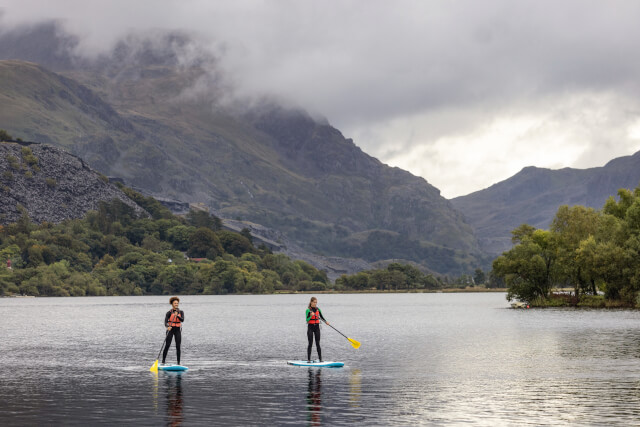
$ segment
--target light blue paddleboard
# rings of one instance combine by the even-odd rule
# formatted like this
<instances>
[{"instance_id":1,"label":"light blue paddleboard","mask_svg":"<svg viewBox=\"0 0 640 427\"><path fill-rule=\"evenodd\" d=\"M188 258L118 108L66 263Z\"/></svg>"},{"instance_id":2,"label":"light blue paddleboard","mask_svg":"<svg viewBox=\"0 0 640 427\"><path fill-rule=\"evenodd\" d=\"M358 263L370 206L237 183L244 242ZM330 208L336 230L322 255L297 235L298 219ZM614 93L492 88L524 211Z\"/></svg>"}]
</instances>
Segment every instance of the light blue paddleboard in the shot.
<instances>
[{"instance_id":1,"label":"light blue paddleboard","mask_svg":"<svg viewBox=\"0 0 640 427\"><path fill-rule=\"evenodd\" d=\"M184 371L188 370L188 367L180 365L163 365L159 364L158 366L158 370L167 371Z\"/></svg>"},{"instance_id":2,"label":"light blue paddleboard","mask_svg":"<svg viewBox=\"0 0 640 427\"><path fill-rule=\"evenodd\" d=\"M331 367L336 368L345 366L343 362L322 361L324 362L314 361L308 362L305 360L294 360L286 362L290 365L298 366L321 367Z\"/></svg>"}]
</instances>

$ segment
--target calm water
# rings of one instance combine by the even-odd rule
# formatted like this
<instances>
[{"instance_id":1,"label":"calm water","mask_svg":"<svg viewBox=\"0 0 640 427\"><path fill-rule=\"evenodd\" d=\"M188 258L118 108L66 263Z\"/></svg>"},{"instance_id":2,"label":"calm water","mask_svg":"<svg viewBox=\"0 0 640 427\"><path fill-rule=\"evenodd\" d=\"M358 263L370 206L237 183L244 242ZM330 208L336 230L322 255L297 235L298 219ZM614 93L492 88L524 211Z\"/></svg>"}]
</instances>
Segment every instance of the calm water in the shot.
<instances>
[{"instance_id":1,"label":"calm water","mask_svg":"<svg viewBox=\"0 0 640 427\"><path fill-rule=\"evenodd\" d=\"M0 373L0 419L3 425L68 424L181 425L443 425L447 424L494 425L638 424L640 417L640 311L511 310L502 294L374 294L370 295L318 295L320 308L332 325L363 344L359 350L353 349L347 340L325 325L322 331L323 359L345 361L342 370L286 366L285 360L306 358L306 326L303 318L309 295L231 296L185 296L180 303L186 317L183 332L183 363L191 368L185 373L148 372L162 344L164 314L169 307L167 297L37 298L0 300L0 314L4 321L0 358L4 369ZM175 361L173 347L167 361Z\"/></svg>"}]
</instances>

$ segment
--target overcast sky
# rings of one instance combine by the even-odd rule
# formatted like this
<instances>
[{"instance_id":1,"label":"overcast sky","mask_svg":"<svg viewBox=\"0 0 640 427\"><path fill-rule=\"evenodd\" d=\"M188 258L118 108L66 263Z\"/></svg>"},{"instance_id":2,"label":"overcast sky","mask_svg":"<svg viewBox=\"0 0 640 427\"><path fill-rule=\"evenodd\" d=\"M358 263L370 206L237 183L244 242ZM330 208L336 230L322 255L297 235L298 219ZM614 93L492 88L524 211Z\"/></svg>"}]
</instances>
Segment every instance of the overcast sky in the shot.
<instances>
[{"instance_id":1,"label":"overcast sky","mask_svg":"<svg viewBox=\"0 0 640 427\"><path fill-rule=\"evenodd\" d=\"M610 159L640 151L640 1L590 0L479 1L271 0L188 1L137 0L71 1L0 0L2 27L58 18L66 30L81 37L80 52L94 54L112 46L118 38L132 32L163 29L188 31L198 35L219 58L226 75L242 95L275 94L322 115L369 154L425 178L448 198L480 190L515 174L525 166L585 168L604 165Z\"/></svg>"}]
</instances>

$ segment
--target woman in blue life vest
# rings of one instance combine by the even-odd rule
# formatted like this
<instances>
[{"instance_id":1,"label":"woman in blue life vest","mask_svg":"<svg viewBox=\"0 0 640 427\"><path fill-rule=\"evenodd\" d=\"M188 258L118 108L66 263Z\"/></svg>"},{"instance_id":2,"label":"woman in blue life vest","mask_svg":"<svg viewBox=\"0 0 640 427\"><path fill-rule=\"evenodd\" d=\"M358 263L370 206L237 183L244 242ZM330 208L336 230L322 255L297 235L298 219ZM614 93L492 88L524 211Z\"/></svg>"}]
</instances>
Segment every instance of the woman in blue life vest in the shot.
<instances>
[{"instance_id":1,"label":"woman in blue life vest","mask_svg":"<svg viewBox=\"0 0 640 427\"><path fill-rule=\"evenodd\" d=\"M306 321L308 325L307 332L308 343L307 356L308 354L307 361L311 362L311 354L314 337L315 335L315 340L319 361L322 362L322 359L320 343L320 320L324 321L328 326L329 324L323 316L320 309L317 306L317 297L312 297L306 312Z\"/></svg>"},{"instance_id":2,"label":"woman in blue life vest","mask_svg":"<svg viewBox=\"0 0 640 427\"><path fill-rule=\"evenodd\" d=\"M181 349L180 350L181 342L181 327L184 320L184 312L178 308L180 301L178 297L171 297L169 301L172 307L165 315L165 327L167 327L167 332L166 341L163 353L162 364L165 364L166 359L169 348L171 345L173 337L175 337L177 360L177 364L180 365Z\"/></svg>"}]
</instances>

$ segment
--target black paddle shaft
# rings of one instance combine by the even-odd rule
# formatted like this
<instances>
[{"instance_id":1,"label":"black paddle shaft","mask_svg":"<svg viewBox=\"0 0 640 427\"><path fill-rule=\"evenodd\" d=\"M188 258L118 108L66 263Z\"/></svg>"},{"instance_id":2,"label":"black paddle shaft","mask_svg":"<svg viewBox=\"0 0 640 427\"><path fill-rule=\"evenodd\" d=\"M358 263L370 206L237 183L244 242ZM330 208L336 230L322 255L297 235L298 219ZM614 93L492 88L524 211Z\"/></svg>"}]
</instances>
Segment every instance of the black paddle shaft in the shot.
<instances>
[{"instance_id":1,"label":"black paddle shaft","mask_svg":"<svg viewBox=\"0 0 640 427\"><path fill-rule=\"evenodd\" d=\"M159 357L166 343L166 339L169 331L167 329L165 336L165 340L164 338L163 343L159 352L156 359L159 359Z\"/></svg>"},{"instance_id":2,"label":"black paddle shaft","mask_svg":"<svg viewBox=\"0 0 640 427\"><path fill-rule=\"evenodd\" d=\"M326 321L324 323L331 327L332 328L344 337L348 339L349 338L334 327L333 326L329 324L328 325Z\"/></svg>"}]
</instances>

